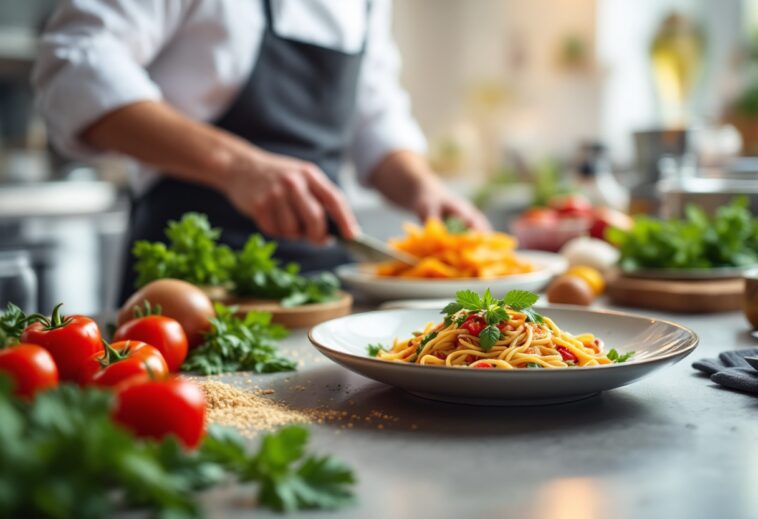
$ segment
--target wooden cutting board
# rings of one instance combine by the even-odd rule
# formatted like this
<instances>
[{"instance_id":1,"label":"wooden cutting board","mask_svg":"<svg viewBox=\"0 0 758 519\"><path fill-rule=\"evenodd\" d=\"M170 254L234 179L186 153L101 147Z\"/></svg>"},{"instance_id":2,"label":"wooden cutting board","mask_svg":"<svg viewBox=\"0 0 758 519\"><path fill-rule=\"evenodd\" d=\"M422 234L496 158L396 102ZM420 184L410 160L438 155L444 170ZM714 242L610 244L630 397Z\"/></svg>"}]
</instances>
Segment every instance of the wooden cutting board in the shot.
<instances>
[{"instance_id":1,"label":"wooden cutting board","mask_svg":"<svg viewBox=\"0 0 758 519\"><path fill-rule=\"evenodd\" d=\"M238 298L231 296L226 296L214 299L224 304L238 307L238 314L243 314L250 311L264 311L272 313L272 322L280 324L288 328L304 328L313 326L324 321L350 314L354 298L348 293L339 290L339 299L322 303L309 304L293 307L284 307L277 301L246 298Z\"/></svg>"},{"instance_id":2,"label":"wooden cutting board","mask_svg":"<svg viewBox=\"0 0 758 519\"><path fill-rule=\"evenodd\" d=\"M667 280L630 277L615 273L609 277L608 292L609 299L617 305L685 313L714 313L738 310L742 308L745 282L742 278L735 278L708 280Z\"/></svg>"}]
</instances>

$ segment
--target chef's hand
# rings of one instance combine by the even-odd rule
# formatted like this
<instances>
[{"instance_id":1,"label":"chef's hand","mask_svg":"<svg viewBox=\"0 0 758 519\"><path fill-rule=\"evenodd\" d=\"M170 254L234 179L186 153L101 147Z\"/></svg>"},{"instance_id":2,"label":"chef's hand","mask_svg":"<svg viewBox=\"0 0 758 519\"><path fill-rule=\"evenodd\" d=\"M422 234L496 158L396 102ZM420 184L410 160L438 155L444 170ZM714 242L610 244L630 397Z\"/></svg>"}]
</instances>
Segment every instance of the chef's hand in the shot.
<instances>
[{"instance_id":1,"label":"chef's hand","mask_svg":"<svg viewBox=\"0 0 758 519\"><path fill-rule=\"evenodd\" d=\"M462 220L471 229L482 231L490 231L491 227L486 217L467 200L452 193L449 189L436 179L424 184L418 191L417 195L410 208L418 217L422 221L432 218L441 219L456 217Z\"/></svg>"},{"instance_id":2,"label":"chef's hand","mask_svg":"<svg viewBox=\"0 0 758 519\"><path fill-rule=\"evenodd\" d=\"M241 160L235 161L228 175L224 190L227 197L238 210L252 219L264 233L270 236L291 239L306 239L314 243L323 243L327 238L327 216L334 220L342 236L352 239L360 230L352 211L340 191L315 164L256 149Z\"/></svg>"},{"instance_id":3,"label":"chef's hand","mask_svg":"<svg viewBox=\"0 0 758 519\"><path fill-rule=\"evenodd\" d=\"M389 199L402 207L412 211L423 221L430 218L438 218L457 217L464 221L471 229L489 231L491 227L486 217L467 200L451 192L430 169L425 158L414 152L403 150L394 152L384 158L371 174L369 181Z\"/></svg>"}]
</instances>

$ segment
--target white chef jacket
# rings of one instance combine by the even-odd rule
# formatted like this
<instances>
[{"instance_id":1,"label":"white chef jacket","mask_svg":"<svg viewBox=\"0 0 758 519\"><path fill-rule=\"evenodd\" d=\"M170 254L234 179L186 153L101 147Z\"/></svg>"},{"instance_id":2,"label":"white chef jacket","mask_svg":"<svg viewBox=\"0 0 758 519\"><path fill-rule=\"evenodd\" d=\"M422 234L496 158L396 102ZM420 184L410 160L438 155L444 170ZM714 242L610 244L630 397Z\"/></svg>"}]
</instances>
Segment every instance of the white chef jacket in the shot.
<instances>
[{"instance_id":1,"label":"white chef jacket","mask_svg":"<svg viewBox=\"0 0 758 519\"><path fill-rule=\"evenodd\" d=\"M163 100L187 116L200 121L214 121L231 104L254 68L265 26L263 0L62 0L42 36L40 53L31 78L37 94L37 106L46 121L51 141L65 155L85 159L98 153L79 140L81 131L109 111L141 100ZM275 32L280 36L350 53L359 52L366 41L366 50L359 78L353 138L349 152L363 181L387 153L402 148L424 152L426 142L410 111L409 97L399 84L400 58L391 35L391 0L271 0ZM142 193L157 177L148 165L140 165L133 186Z\"/></svg>"}]
</instances>

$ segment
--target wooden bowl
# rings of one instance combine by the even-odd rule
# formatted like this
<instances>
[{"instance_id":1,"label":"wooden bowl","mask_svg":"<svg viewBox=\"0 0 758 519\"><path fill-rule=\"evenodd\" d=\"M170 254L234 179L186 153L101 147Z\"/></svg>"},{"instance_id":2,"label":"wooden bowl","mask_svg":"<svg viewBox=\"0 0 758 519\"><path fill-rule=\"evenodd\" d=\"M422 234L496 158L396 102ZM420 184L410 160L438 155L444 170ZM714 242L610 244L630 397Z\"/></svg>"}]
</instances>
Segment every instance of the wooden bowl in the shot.
<instances>
[{"instance_id":1,"label":"wooden bowl","mask_svg":"<svg viewBox=\"0 0 758 519\"><path fill-rule=\"evenodd\" d=\"M337 299L322 303L315 303L292 307L283 307L277 300L269 300L249 298L241 298L228 294L221 298L214 299L226 305L238 307L238 314L244 314L250 311L264 311L272 313L272 322L283 325L288 328L306 328L337 317L348 315L352 311L353 297L349 293L339 290Z\"/></svg>"}]
</instances>

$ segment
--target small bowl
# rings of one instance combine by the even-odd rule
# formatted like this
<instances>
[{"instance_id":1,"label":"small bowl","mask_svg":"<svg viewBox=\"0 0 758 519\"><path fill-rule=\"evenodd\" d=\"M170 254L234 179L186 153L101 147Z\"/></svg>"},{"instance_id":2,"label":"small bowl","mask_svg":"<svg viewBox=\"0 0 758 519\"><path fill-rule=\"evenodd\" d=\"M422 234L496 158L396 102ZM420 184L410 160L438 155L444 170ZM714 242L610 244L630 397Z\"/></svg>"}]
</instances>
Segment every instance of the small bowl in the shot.
<instances>
[{"instance_id":1,"label":"small bowl","mask_svg":"<svg viewBox=\"0 0 758 519\"><path fill-rule=\"evenodd\" d=\"M531 222L525 219L517 219L511 226L511 230L517 239L520 248L525 249L557 252L571 239L589 234L592 223L590 218L564 218L552 223L540 222Z\"/></svg>"},{"instance_id":2,"label":"small bowl","mask_svg":"<svg viewBox=\"0 0 758 519\"><path fill-rule=\"evenodd\" d=\"M744 304L743 309L748 320L754 329L758 329L758 268L747 270L743 275L745 282Z\"/></svg>"}]
</instances>

